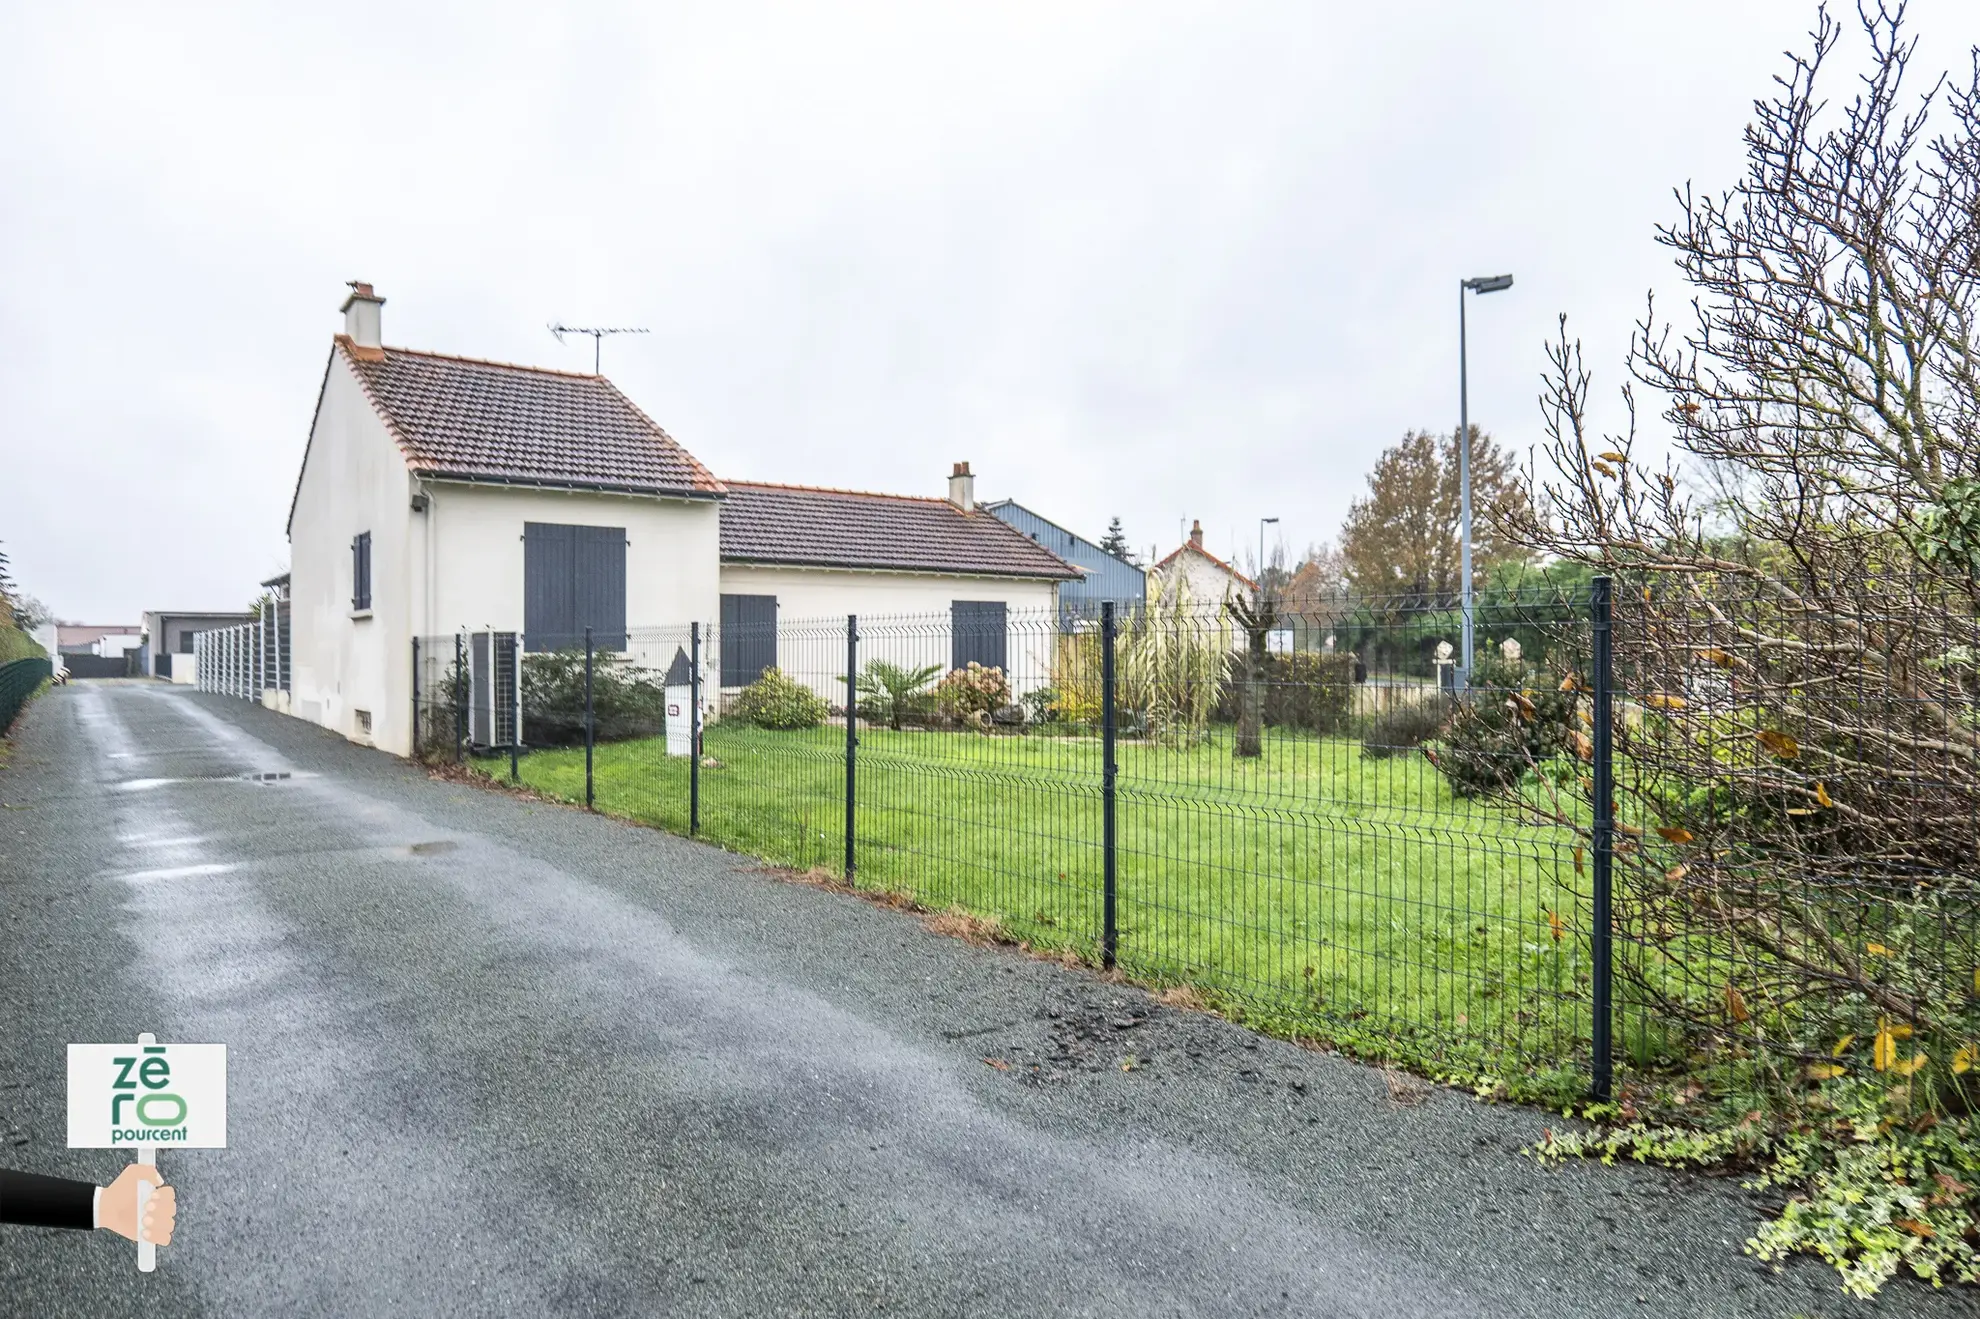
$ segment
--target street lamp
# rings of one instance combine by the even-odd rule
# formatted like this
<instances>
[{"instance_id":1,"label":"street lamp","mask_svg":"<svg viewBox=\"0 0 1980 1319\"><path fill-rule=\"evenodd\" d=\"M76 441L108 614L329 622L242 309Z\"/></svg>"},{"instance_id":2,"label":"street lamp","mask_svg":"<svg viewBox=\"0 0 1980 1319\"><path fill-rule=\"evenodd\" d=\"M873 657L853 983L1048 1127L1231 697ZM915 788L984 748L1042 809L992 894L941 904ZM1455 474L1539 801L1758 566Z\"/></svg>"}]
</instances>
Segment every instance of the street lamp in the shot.
<instances>
[{"instance_id":1,"label":"street lamp","mask_svg":"<svg viewBox=\"0 0 1980 1319\"><path fill-rule=\"evenodd\" d=\"M1512 287L1513 275L1464 278L1460 283L1460 428L1458 442L1460 469L1461 531L1462 644L1459 687L1468 686L1474 658L1474 619L1472 553L1472 522L1465 312L1465 291L1483 295Z\"/></svg>"},{"instance_id":2,"label":"street lamp","mask_svg":"<svg viewBox=\"0 0 1980 1319\"><path fill-rule=\"evenodd\" d=\"M1258 582L1260 598L1264 597L1265 565L1264 553L1265 529L1267 524L1279 524L1279 517L1260 517L1259 532Z\"/></svg>"}]
</instances>

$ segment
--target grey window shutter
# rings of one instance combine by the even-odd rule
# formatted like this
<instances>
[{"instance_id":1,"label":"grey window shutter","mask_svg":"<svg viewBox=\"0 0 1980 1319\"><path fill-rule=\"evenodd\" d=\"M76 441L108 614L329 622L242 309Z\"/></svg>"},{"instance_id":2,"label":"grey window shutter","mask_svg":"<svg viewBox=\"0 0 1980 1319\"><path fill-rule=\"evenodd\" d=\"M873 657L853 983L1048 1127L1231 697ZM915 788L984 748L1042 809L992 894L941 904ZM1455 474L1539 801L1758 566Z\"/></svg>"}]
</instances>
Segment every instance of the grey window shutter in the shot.
<instances>
[{"instance_id":1,"label":"grey window shutter","mask_svg":"<svg viewBox=\"0 0 1980 1319\"><path fill-rule=\"evenodd\" d=\"M621 527L580 527L574 528L576 549L575 597L577 604L576 624L581 645L583 628L590 627L595 648L616 651L627 649L626 586L626 529Z\"/></svg>"},{"instance_id":2,"label":"grey window shutter","mask_svg":"<svg viewBox=\"0 0 1980 1319\"><path fill-rule=\"evenodd\" d=\"M972 660L986 668L1007 669L1007 607L1003 602L963 601L952 601L952 668L965 668Z\"/></svg>"},{"instance_id":3,"label":"grey window shutter","mask_svg":"<svg viewBox=\"0 0 1980 1319\"><path fill-rule=\"evenodd\" d=\"M582 646L582 634L576 625L577 609L575 596L576 562L574 527L557 524L526 523L524 528L525 574L524 630L526 648L537 653Z\"/></svg>"},{"instance_id":4,"label":"grey window shutter","mask_svg":"<svg viewBox=\"0 0 1980 1319\"><path fill-rule=\"evenodd\" d=\"M755 681L767 669L777 665L777 601L775 596L726 594L721 597L721 685L727 687L745 686Z\"/></svg>"}]
</instances>

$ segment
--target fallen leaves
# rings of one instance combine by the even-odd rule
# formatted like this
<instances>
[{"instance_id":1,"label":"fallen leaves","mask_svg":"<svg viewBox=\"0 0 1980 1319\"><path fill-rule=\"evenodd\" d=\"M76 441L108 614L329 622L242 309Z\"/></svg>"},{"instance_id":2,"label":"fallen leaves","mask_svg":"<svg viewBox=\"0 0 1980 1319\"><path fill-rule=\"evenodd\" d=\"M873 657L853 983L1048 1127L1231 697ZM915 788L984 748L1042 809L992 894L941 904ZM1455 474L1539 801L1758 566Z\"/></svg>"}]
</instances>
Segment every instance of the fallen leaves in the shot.
<instances>
[{"instance_id":1,"label":"fallen leaves","mask_svg":"<svg viewBox=\"0 0 1980 1319\"><path fill-rule=\"evenodd\" d=\"M985 1056L982 1060L985 1064L998 1071L1008 1071L1011 1065L1008 1061L1000 1058L994 1058Z\"/></svg>"},{"instance_id":2,"label":"fallen leaves","mask_svg":"<svg viewBox=\"0 0 1980 1319\"><path fill-rule=\"evenodd\" d=\"M1553 940L1558 943L1564 939L1565 933L1565 926L1559 914L1554 909L1546 909L1545 913L1549 923Z\"/></svg>"},{"instance_id":3,"label":"fallen leaves","mask_svg":"<svg viewBox=\"0 0 1980 1319\"><path fill-rule=\"evenodd\" d=\"M1666 840L1675 844L1687 844L1695 840L1693 835L1683 827L1658 827L1657 833Z\"/></svg>"},{"instance_id":4,"label":"fallen leaves","mask_svg":"<svg viewBox=\"0 0 1980 1319\"><path fill-rule=\"evenodd\" d=\"M1818 803L1823 809L1830 809L1834 807L1834 802L1828 793L1824 784L1818 780L1815 786L1815 796Z\"/></svg>"},{"instance_id":5,"label":"fallen leaves","mask_svg":"<svg viewBox=\"0 0 1980 1319\"><path fill-rule=\"evenodd\" d=\"M1775 729L1761 729L1755 735L1766 750L1781 759L1791 759L1797 757L1800 749L1797 740L1788 734Z\"/></svg>"},{"instance_id":6,"label":"fallen leaves","mask_svg":"<svg viewBox=\"0 0 1980 1319\"><path fill-rule=\"evenodd\" d=\"M1951 1060L1951 1070L1956 1074L1963 1074L1969 1071L1980 1058L1980 1052L1973 1044L1969 1043L1959 1047L1954 1053Z\"/></svg>"},{"instance_id":7,"label":"fallen leaves","mask_svg":"<svg viewBox=\"0 0 1980 1319\"><path fill-rule=\"evenodd\" d=\"M1687 705L1683 698L1665 693L1659 692L1653 692L1644 698L1646 705L1653 709L1676 711L1684 709Z\"/></svg>"},{"instance_id":8,"label":"fallen leaves","mask_svg":"<svg viewBox=\"0 0 1980 1319\"><path fill-rule=\"evenodd\" d=\"M1725 987L1724 996L1728 1013L1735 1022L1744 1022L1750 1019L1751 1015L1743 996L1735 985L1729 981Z\"/></svg>"}]
</instances>

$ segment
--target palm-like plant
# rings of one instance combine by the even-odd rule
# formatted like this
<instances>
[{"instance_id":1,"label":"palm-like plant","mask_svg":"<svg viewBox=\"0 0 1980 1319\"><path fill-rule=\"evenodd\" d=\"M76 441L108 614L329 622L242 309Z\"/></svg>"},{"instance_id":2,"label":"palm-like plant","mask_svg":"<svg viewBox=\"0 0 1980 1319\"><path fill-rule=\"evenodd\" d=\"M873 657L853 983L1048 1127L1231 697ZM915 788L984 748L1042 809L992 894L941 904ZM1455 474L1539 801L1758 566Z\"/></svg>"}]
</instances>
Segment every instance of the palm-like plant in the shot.
<instances>
[{"instance_id":1,"label":"palm-like plant","mask_svg":"<svg viewBox=\"0 0 1980 1319\"><path fill-rule=\"evenodd\" d=\"M924 709L931 699L925 688L943 670L940 665L909 667L882 660L873 660L868 663L859 675L856 688L861 714L873 722L884 722L895 731L901 730L906 716Z\"/></svg>"}]
</instances>

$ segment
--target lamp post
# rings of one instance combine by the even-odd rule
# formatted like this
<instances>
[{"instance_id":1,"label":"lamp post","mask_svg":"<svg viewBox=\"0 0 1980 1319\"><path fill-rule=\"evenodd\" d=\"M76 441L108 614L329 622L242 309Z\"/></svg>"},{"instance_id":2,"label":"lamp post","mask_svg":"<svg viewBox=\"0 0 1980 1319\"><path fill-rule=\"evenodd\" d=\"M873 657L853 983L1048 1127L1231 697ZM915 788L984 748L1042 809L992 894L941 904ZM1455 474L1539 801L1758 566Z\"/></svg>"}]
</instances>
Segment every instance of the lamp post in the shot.
<instances>
[{"instance_id":1,"label":"lamp post","mask_svg":"<svg viewBox=\"0 0 1980 1319\"><path fill-rule=\"evenodd\" d=\"M1458 438L1460 474L1462 632L1461 665L1458 677L1458 687L1468 686L1474 655L1473 547L1470 463L1470 438L1468 418L1468 387L1466 354L1465 291L1481 294L1501 291L1512 286L1513 275L1464 278L1460 283L1460 428Z\"/></svg>"},{"instance_id":2,"label":"lamp post","mask_svg":"<svg viewBox=\"0 0 1980 1319\"><path fill-rule=\"evenodd\" d=\"M1258 587L1261 601L1264 595L1265 569L1264 547L1266 524L1278 524L1280 519L1276 517L1262 517L1259 523Z\"/></svg>"}]
</instances>

